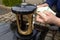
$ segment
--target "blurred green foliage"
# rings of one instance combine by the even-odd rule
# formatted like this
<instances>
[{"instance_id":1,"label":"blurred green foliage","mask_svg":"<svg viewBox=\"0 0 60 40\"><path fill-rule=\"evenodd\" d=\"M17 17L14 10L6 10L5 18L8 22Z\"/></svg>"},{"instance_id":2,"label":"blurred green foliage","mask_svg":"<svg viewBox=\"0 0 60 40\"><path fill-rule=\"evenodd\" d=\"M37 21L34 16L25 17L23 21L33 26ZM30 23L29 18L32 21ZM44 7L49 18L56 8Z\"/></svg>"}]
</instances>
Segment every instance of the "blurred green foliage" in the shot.
<instances>
[{"instance_id":1,"label":"blurred green foliage","mask_svg":"<svg viewBox=\"0 0 60 40\"><path fill-rule=\"evenodd\" d=\"M2 3L6 6L13 6L18 5L23 1L21 0L2 0Z\"/></svg>"}]
</instances>

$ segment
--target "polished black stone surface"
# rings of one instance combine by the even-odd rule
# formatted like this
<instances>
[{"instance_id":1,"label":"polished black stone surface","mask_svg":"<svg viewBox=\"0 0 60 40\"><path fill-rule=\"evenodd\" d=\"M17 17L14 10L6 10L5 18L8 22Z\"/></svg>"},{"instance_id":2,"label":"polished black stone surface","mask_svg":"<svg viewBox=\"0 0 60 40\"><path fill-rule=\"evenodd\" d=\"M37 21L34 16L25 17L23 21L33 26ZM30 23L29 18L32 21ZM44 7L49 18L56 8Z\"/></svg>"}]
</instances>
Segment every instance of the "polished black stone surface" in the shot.
<instances>
[{"instance_id":1,"label":"polished black stone surface","mask_svg":"<svg viewBox=\"0 0 60 40\"><path fill-rule=\"evenodd\" d=\"M25 14L33 13L36 9L36 5L28 4L24 4L26 5L22 4L20 5L19 5L12 7L12 12L14 13Z\"/></svg>"}]
</instances>

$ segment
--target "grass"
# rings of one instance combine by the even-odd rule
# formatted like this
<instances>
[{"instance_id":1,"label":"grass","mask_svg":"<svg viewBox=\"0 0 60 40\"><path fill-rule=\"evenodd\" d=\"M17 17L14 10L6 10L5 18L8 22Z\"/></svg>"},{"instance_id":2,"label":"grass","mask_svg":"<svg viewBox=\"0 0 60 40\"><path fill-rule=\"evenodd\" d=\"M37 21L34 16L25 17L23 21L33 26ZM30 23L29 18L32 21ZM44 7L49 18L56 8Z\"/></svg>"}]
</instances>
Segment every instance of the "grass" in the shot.
<instances>
[{"instance_id":1,"label":"grass","mask_svg":"<svg viewBox=\"0 0 60 40\"><path fill-rule=\"evenodd\" d=\"M6 6L13 6L18 5L23 1L21 0L2 0L2 3Z\"/></svg>"}]
</instances>

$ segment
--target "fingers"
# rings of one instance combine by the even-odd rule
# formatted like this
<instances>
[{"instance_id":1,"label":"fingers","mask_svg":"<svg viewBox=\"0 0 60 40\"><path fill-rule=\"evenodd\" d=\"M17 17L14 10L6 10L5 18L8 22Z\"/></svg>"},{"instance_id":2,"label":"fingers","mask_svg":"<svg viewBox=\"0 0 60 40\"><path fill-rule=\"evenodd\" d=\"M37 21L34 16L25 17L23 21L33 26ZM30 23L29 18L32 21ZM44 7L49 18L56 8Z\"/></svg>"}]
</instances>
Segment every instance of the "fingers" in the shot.
<instances>
[{"instance_id":1,"label":"fingers","mask_svg":"<svg viewBox=\"0 0 60 40\"><path fill-rule=\"evenodd\" d=\"M44 20L45 20L47 16L45 16L47 15L42 12L39 13L36 13Z\"/></svg>"},{"instance_id":2,"label":"fingers","mask_svg":"<svg viewBox=\"0 0 60 40\"><path fill-rule=\"evenodd\" d=\"M36 21L43 23L44 23L43 19L38 15L36 17Z\"/></svg>"},{"instance_id":3,"label":"fingers","mask_svg":"<svg viewBox=\"0 0 60 40\"><path fill-rule=\"evenodd\" d=\"M47 11L44 11L43 13L48 16L51 15L51 12Z\"/></svg>"},{"instance_id":4,"label":"fingers","mask_svg":"<svg viewBox=\"0 0 60 40\"><path fill-rule=\"evenodd\" d=\"M39 18L43 18L42 19L45 24L49 19L51 16L50 17L50 12L45 11L45 12L36 13L41 17Z\"/></svg>"},{"instance_id":5,"label":"fingers","mask_svg":"<svg viewBox=\"0 0 60 40\"><path fill-rule=\"evenodd\" d=\"M53 15L51 12L47 11L43 11L43 12L36 13L42 17L45 17Z\"/></svg>"},{"instance_id":6,"label":"fingers","mask_svg":"<svg viewBox=\"0 0 60 40\"><path fill-rule=\"evenodd\" d=\"M44 13L48 16L52 16L54 14L52 12L48 11L44 11Z\"/></svg>"}]
</instances>

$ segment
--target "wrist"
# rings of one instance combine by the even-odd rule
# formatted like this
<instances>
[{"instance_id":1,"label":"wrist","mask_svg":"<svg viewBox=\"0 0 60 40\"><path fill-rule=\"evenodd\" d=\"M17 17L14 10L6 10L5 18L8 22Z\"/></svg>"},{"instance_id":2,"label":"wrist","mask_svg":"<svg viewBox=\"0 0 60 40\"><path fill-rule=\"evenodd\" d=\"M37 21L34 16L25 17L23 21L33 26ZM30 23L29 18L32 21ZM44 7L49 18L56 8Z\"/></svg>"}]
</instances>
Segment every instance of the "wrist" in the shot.
<instances>
[{"instance_id":1,"label":"wrist","mask_svg":"<svg viewBox=\"0 0 60 40\"><path fill-rule=\"evenodd\" d=\"M53 22L53 24L58 24L60 20L60 18L56 17Z\"/></svg>"}]
</instances>

